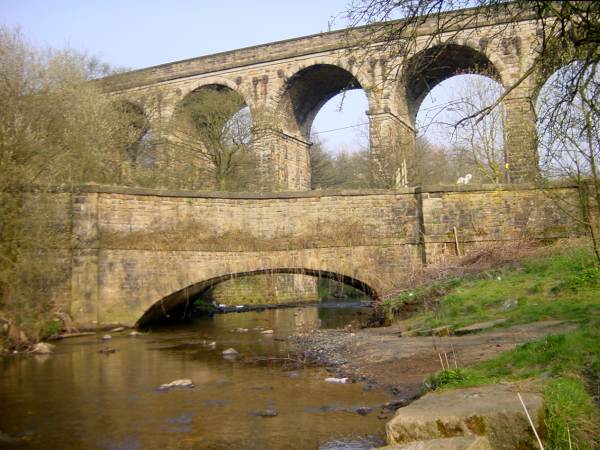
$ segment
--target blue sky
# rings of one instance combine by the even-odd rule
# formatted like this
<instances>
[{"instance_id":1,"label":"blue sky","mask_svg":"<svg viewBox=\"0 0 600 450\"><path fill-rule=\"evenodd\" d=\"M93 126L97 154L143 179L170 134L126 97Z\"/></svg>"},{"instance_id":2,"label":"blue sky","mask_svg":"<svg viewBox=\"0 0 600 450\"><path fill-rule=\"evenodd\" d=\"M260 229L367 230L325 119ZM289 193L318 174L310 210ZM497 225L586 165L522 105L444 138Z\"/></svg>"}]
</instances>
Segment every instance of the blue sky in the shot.
<instances>
[{"instance_id":1,"label":"blue sky","mask_svg":"<svg viewBox=\"0 0 600 450\"><path fill-rule=\"evenodd\" d=\"M10 27L19 26L23 32L34 44L59 48L67 47L87 52L116 67L140 68L253 45L327 31L333 22L333 29L346 27L344 13L349 0L256 1L173 0L169 1L143 0L0 0L0 23ZM352 91L344 101L343 108L339 112L340 98L335 98L325 105L316 118L313 128L330 151L355 150L363 145L366 126L355 126L366 122L367 103L363 91ZM430 100L425 100L423 107L431 107Z\"/></svg>"}]
</instances>

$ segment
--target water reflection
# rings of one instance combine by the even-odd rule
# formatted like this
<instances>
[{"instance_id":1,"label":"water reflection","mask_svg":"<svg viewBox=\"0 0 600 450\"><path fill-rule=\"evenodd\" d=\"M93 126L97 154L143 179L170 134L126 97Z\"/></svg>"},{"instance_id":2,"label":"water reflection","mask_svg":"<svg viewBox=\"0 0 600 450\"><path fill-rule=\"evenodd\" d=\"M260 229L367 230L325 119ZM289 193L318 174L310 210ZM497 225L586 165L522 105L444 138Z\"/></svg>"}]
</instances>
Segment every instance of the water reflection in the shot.
<instances>
[{"instance_id":1,"label":"water reflection","mask_svg":"<svg viewBox=\"0 0 600 450\"><path fill-rule=\"evenodd\" d=\"M222 315L197 320L184 326L158 329L140 336L114 335L109 345L117 350L111 355L97 354L106 343L93 336L59 342L56 355L43 358L27 356L11 357L0 360L0 430L18 441L10 446L40 449L314 449L358 449L382 444L383 424L373 412L365 417L353 412L359 406L376 407L389 399L384 392L362 390L361 384L335 385L324 382L327 372L316 368L287 370L278 362L251 363L255 357L285 358L293 349L287 337L298 328L343 327L351 320L360 321L360 306L342 306L331 303L319 306ZM196 388L158 391L158 386L180 378L191 378ZM224 359L220 352L231 347L241 353L236 359ZM254 413L267 410L276 411L276 416L263 417ZM265 329L272 329L274 334L261 334Z\"/></svg>"}]
</instances>

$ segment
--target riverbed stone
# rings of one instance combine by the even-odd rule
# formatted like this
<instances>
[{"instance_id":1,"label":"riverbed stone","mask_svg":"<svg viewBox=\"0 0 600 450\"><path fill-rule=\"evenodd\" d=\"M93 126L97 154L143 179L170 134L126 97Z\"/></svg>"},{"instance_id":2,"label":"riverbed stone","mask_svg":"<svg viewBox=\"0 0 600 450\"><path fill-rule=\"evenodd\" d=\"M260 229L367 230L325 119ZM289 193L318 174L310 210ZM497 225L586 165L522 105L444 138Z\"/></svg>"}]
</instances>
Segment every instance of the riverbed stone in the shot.
<instances>
[{"instance_id":1,"label":"riverbed stone","mask_svg":"<svg viewBox=\"0 0 600 450\"><path fill-rule=\"evenodd\" d=\"M493 449L537 449L537 443L517 395L519 387L515 385L505 384L429 393L407 406L399 409L386 426L387 439L389 444L404 444L413 442L454 437L485 436ZM520 392L538 431L543 425L543 399L539 392Z\"/></svg>"},{"instance_id":2,"label":"riverbed stone","mask_svg":"<svg viewBox=\"0 0 600 450\"><path fill-rule=\"evenodd\" d=\"M234 356L239 354L239 352L233 348L229 348L225 350L222 353L223 356Z\"/></svg>"},{"instance_id":3,"label":"riverbed stone","mask_svg":"<svg viewBox=\"0 0 600 450\"><path fill-rule=\"evenodd\" d=\"M159 387L159 390L169 390L177 388L193 388L194 386L193 381L190 379L178 379L169 383L163 384Z\"/></svg>"},{"instance_id":4,"label":"riverbed stone","mask_svg":"<svg viewBox=\"0 0 600 450\"><path fill-rule=\"evenodd\" d=\"M457 437L413 442L406 444L394 445L382 447L376 450L493 450L487 438L480 436L474 436L464 437Z\"/></svg>"},{"instance_id":5,"label":"riverbed stone","mask_svg":"<svg viewBox=\"0 0 600 450\"><path fill-rule=\"evenodd\" d=\"M39 354L52 354L54 351L55 346L51 344L44 342L40 342L36 344L35 345L31 351L32 353Z\"/></svg>"},{"instance_id":6,"label":"riverbed stone","mask_svg":"<svg viewBox=\"0 0 600 450\"><path fill-rule=\"evenodd\" d=\"M275 417L279 414L278 413L275 409L269 408L268 408L264 410L254 411L253 410L252 415L260 417Z\"/></svg>"}]
</instances>

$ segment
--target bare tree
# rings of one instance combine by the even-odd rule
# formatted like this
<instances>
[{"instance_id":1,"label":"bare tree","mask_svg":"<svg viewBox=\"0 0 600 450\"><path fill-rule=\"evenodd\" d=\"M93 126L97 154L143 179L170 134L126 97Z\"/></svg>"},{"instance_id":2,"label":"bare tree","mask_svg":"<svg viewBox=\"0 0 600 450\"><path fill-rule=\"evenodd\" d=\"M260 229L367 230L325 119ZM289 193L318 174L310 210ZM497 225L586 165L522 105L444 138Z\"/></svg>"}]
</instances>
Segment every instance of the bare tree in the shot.
<instances>
[{"instance_id":1,"label":"bare tree","mask_svg":"<svg viewBox=\"0 0 600 450\"><path fill-rule=\"evenodd\" d=\"M538 99L538 126L540 137L541 166L544 177L540 180L544 185L546 180L566 180L577 187L578 196L575 204L560 196L553 195L554 200L568 213L585 227L591 236L596 256L600 264L600 173L598 165L600 164L600 112L597 105L597 99L593 97L600 84L600 76L597 65L588 66L584 74L572 75L582 70L582 63L576 61L552 77ZM570 84L574 77L580 77L582 82L575 85ZM576 92L570 91L575 86ZM563 101L569 97L570 101Z\"/></svg>"},{"instance_id":2,"label":"bare tree","mask_svg":"<svg viewBox=\"0 0 600 450\"><path fill-rule=\"evenodd\" d=\"M419 28L427 22L433 26L428 28L428 43L452 42L453 37L467 28L491 18L503 18L506 25L497 29L496 34L501 38L510 28L510 23L525 18L536 19L539 25L539 57L526 74L512 83L498 101L532 76L548 75L558 68L575 61L580 61L580 70L573 72L568 82L571 87L584 83L587 69L600 61L600 4L596 2L577 1L521 0L510 2L498 0L353 0L346 12L350 25L354 27L369 25L368 33L359 33L367 47L385 47L392 55L404 56L415 50L418 38L424 39ZM435 61L435 53L428 56ZM478 112L487 113L488 108ZM399 67L390 67L391 72Z\"/></svg>"},{"instance_id":3,"label":"bare tree","mask_svg":"<svg viewBox=\"0 0 600 450\"><path fill-rule=\"evenodd\" d=\"M68 248L70 238L68 227L60 213L60 195L45 195L61 184L66 191L71 186L85 182L122 183L126 179L127 149L130 144L128 125L120 120L121 116L110 99L89 81L105 73L106 68L90 57L69 51L38 50L29 45L18 31L0 28L0 317L7 314L12 338L18 341L26 336L36 338L43 334L53 310L58 307L53 301L52 290L68 274L61 262L61 248Z\"/></svg>"},{"instance_id":4,"label":"bare tree","mask_svg":"<svg viewBox=\"0 0 600 450\"><path fill-rule=\"evenodd\" d=\"M207 180L212 188L220 190L242 189L250 183L255 166L254 156L251 150L252 144L251 121L250 113L241 96L230 89L214 86L191 92L179 107L169 131L171 136L170 145L177 160L177 165L187 165L195 170L199 180Z\"/></svg>"},{"instance_id":5,"label":"bare tree","mask_svg":"<svg viewBox=\"0 0 600 450\"><path fill-rule=\"evenodd\" d=\"M496 184L508 181L505 163L506 159L503 142L504 118L503 105L499 104L483 117L477 119L477 113L487 106L494 103L502 94L502 87L490 78L478 75L462 75L452 93L452 98L437 108L427 117L419 123L421 132L434 131L437 139L445 144L444 148L454 168L451 172L457 175L452 182L468 173L472 173L475 181ZM425 158L421 163L426 162Z\"/></svg>"}]
</instances>

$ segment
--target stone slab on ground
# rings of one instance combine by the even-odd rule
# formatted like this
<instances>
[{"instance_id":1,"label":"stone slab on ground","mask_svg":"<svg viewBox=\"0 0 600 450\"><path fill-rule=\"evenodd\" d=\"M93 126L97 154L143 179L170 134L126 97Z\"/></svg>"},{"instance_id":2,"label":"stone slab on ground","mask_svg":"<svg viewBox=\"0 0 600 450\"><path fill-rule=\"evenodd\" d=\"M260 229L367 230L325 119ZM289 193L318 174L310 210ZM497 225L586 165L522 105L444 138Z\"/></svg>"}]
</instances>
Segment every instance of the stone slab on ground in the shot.
<instances>
[{"instance_id":1,"label":"stone slab on ground","mask_svg":"<svg viewBox=\"0 0 600 450\"><path fill-rule=\"evenodd\" d=\"M405 331L401 333L401 337L405 337L428 336L448 336L452 334L452 332L449 326L442 326L434 328L425 328L410 330Z\"/></svg>"},{"instance_id":2,"label":"stone slab on ground","mask_svg":"<svg viewBox=\"0 0 600 450\"><path fill-rule=\"evenodd\" d=\"M472 436L464 437L458 437L421 441L417 441L406 444L393 445L380 448L376 450L493 450L487 438L480 436Z\"/></svg>"},{"instance_id":3,"label":"stone slab on ground","mask_svg":"<svg viewBox=\"0 0 600 450\"><path fill-rule=\"evenodd\" d=\"M454 334L459 335L463 335L468 334L475 333L491 329L500 324L507 322L507 319L499 319L490 321L477 323L464 327L458 329L454 331Z\"/></svg>"},{"instance_id":4,"label":"stone slab on ground","mask_svg":"<svg viewBox=\"0 0 600 450\"><path fill-rule=\"evenodd\" d=\"M404 444L413 442L462 436L485 436L493 449L507 450L512 449L537 449L537 442L516 393L525 387L507 384L498 384L474 388L458 389L429 393L407 406L397 410L396 414L386 425L387 441L391 444ZM520 392L537 429L543 423L543 400L540 392Z\"/></svg>"}]
</instances>

